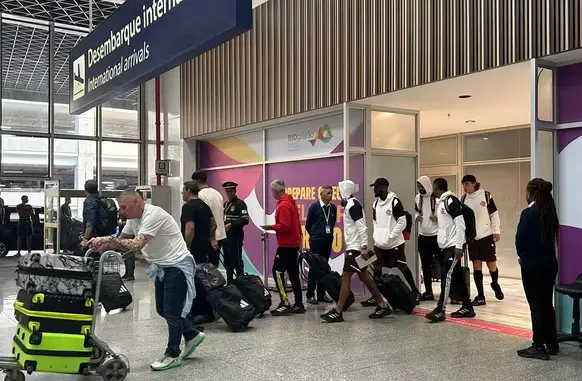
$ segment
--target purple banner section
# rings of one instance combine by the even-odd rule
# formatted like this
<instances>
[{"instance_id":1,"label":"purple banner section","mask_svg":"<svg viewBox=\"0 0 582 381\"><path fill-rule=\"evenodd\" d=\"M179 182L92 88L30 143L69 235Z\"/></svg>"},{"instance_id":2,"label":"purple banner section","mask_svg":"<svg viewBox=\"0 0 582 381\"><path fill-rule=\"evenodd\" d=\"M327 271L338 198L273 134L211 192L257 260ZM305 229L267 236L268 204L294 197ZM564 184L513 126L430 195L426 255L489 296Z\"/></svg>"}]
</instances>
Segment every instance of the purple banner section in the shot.
<instances>
[{"instance_id":1,"label":"purple banner section","mask_svg":"<svg viewBox=\"0 0 582 381\"><path fill-rule=\"evenodd\" d=\"M582 229L563 225L560 227L559 244L559 259L560 263L559 268L559 283L568 283L573 282L582 271L582 257L579 253L579 248L582 247Z\"/></svg>"},{"instance_id":2,"label":"purple banner section","mask_svg":"<svg viewBox=\"0 0 582 381\"><path fill-rule=\"evenodd\" d=\"M558 68L557 73L558 99L558 123L569 123L582 121L582 107L580 107L580 99L582 99L582 63Z\"/></svg>"},{"instance_id":3,"label":"purple banner section","mask_svg":"<svg viewBox=\"0 0 582 381\"><path fill-rule=\"evenodd\" d=\"M238 184L237 193L238 197L247 203L248 211L251 221L245 228L245 236L243 246L243 258L245 261L245 272L263 274L263 244L261 238L261 231L258 227L263 224L264 211L262 203L263 201L263 182L262 165L240 168L224 169L212 171L208 171L208 184L222 193L225 200L227 199L221 184L227 181L233 181ZM255 271L249 268L249 262L253 265Z\"/></svg>"},{"instance_id":4,"label":"purple banner section","mask_svg":"<svg viewBox=\"0 0 582 381\"><path fill-rule=\"evenodd\" d=\"M558 142L558 153L562 152L567 146L569 144L575 140L582 135L582 128L573 128L569 129L559 130L557 134Z\"/></svg>"},{"instance_id":5,"label":"purple banner section","mask_svg":"<svg viewBox=\"0 0 582 381\"><path fill-rule=\"evenodd\" d=\"M199 158L199 168L209 168L225 166L233 165L242 164L242 163L228 156L210 142L206 141L200 141L198 146Z\"/></svg>"}]
</instances>

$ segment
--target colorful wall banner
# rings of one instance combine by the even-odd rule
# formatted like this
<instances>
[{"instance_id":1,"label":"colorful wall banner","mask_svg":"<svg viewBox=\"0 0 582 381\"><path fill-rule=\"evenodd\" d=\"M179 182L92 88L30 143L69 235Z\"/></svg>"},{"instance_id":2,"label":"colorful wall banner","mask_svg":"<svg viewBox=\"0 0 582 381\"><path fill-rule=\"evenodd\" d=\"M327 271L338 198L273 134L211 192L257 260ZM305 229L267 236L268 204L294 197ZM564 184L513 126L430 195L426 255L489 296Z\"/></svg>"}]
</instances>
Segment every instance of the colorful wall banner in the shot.
<instances>
[{"instance_id":1,"label":"colorful wall banner","mask_svg":"<svg viewBox=\"0 0 582 381\"><path fill-rule=\"evenodd\" d=\"M256 163L262 163L263 159L263 130L230 137L222 138L206 141L200 141L198 149L199 153L199 168L210 168L234 165Z\"/></svg>"}]
</instances>

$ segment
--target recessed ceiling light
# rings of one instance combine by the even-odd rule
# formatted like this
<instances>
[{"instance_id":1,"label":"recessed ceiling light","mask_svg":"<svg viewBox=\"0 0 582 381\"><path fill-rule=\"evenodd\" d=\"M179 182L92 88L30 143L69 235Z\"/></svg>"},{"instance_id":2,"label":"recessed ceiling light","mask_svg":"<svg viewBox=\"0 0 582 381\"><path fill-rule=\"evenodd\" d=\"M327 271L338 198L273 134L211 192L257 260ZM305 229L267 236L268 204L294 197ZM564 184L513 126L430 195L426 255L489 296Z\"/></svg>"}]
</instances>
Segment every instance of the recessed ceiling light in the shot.
<instances>
[{"instance_id":1,"label":"recessed ceiling light","mask_svg":"<svg viewBox=\"0 0 582 381\"><path fill-rule=\"evenodd\" d=\"M475 120L466 120L465 123L475 123Z\"/></svg>"},{"instance_id":2,"label":"recessed ceiling light","mask_svg":"<svg viewBox=\"0 0 582 381\"><path fill-rule=\"evenodd\" d=\"M487 137L482 138L485 140L489 140L489 138Z\"/></svg>"},{"instance_id":3,"label":"recessed ceiling light","mask_svg":"<svg viewBox=\"0 0 582 381\"><path fill-rule=\"evenodd\" d=\"M462 99L467 99L472 97L472 96L468 94L463 94L465 95L460 95L459 98Z\"/></svg>"}]
</instances>

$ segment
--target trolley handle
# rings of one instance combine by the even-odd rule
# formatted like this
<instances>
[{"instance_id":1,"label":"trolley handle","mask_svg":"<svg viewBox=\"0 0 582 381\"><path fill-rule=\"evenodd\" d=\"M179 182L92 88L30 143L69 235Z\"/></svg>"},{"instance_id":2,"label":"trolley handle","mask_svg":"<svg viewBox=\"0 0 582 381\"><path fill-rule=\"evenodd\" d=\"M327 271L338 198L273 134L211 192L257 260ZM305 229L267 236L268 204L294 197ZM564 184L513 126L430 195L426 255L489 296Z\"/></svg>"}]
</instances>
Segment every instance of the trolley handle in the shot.
<instances>
[{"instance_id":1,"label":"trolley handle","mask_svg":"<svg viewBox=\"0 0 582 381\"><path fill-rule=\"evenodd\" d=\"M107 253L114 253L118 255L115 257L119 257L121 258L121 262L122 264L125 259L128 259L129 255L133 252L129 251L121 254L120 253L113 250L106 250L100 257L100 261L107 258L103 256ZM87 258L92 256L90 254L94 252L90 249L88 249L84 256Z\"/></svg>"}]
</instances>

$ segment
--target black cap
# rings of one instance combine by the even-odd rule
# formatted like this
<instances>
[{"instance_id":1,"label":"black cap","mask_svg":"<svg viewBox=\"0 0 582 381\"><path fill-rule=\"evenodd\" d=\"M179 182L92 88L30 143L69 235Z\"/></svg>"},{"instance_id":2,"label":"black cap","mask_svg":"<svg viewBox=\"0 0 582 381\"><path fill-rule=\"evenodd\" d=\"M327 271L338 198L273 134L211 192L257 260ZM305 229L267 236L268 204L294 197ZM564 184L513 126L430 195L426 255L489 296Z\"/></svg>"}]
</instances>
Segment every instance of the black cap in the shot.
<instances>
[{"instance_id":1,"label":"black cap","mask_svg":"<svg viewBox=\"0 0 582 381\"><path fill-rule=\"evenodd\" d=\"M231 181L227 181L222 184L222 187L226 189L237 189L235 188L239 185L236 183Z\"/></svg>"},{"instance_id":2,"label":"black cap","mask_svg":"<svg viewBox=\"0 0 582 381\"><path fill-rule=\"evenodd\" d=\"M385 178L378 178L373 182L375 183L370 184L370 187L382 186L389 187L389 181Z\"/></svg>"},{"instance_id":3,"label":"black cap","mask_svg":"<svg viewBox=\"0 0 582 381\"><path fill-rule=\"evenodd\" d=\"M470 174L463 176L461 183L469 182L472 183L476 183L477 181L476 177L473 175L468 175Z\"/></svg>"}]
</instances>

